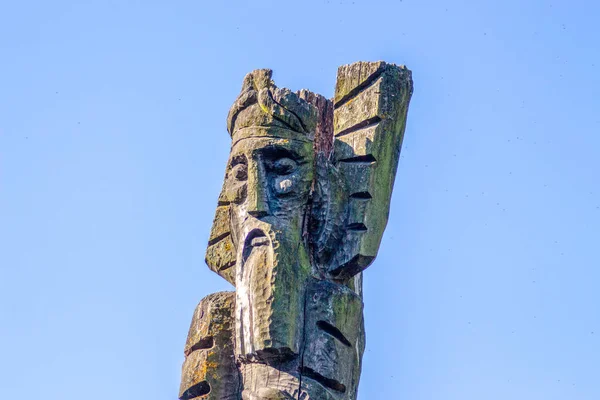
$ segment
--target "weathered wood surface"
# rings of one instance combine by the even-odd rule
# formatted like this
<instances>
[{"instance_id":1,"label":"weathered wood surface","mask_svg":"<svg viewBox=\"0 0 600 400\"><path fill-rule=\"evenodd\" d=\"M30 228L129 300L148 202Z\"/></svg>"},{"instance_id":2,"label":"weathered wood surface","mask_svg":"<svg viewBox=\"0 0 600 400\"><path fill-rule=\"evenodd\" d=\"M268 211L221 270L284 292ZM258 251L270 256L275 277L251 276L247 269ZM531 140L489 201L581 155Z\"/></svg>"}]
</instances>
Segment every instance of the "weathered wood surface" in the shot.
<instances>
[{"instance_id":1,"label":"weathered wood surface","mask_svg":"<svg viewBox=\"0 0 600 400\"><path fill-rule=\"evenodd\" d=\"M245 76L240 94L228 114L227 127L232 139L231 151L206 254L206 262L211 269L235 286L235 292L210 295L199 304L193 319L185 350L180 399L274 400L281 399L314 400L356 400L365 343L362 294L362 271L372 263L377 253L386 224L412 89L411 72L405 68L383 62L360 62L339 68L334 99L330 100L306 90L295 92L275 86L270 69L257 70Z\"/></svg>"},{"instance_id":2,"label":"weathered wood surface","mask_svg":"<svg viewBox=\"0 0 600 400\"><path fill-rule=\"evenodd\" d=\"M241 381L234 357L233 344L233 332L234 317L233 313L235 297L235 292L221 292L212 294L206 297L198 304L193 317L184 351L186 357L182 370L182 375L179 398L183 400L199 398L231 400L238 399L241 387Z\"/></svg>"}]
</instances>

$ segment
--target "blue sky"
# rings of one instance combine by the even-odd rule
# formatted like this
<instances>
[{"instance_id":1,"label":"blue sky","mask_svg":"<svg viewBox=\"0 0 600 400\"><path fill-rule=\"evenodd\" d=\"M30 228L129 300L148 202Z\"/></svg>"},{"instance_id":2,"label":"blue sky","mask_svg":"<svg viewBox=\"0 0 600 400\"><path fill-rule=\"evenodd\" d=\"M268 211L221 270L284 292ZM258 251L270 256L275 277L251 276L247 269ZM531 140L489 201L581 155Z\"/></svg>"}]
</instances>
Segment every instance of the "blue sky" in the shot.
<instances>
[{"instance_id":1,"label":"blue sky","mask_svg":"<svg viewBox=\"0 0 600 400\"><path fill-rule=\"evenodd\" d=\"M332 97L337 66L360 60L383 60L407 65L413 72L415 86L388 225L379 256L365 276L367 343L359 399L468 400L594 400L600 398L600 262L599 249L600 203L600 51L599 4L591 1L435 1L431 0L259 2L125 1L21 1L0 5L0 399L13 399L31 395L49 400L176 399L185 338L194 306L204 295L231 287L203 264L204 252L229 148L224 120L246 73L255 68L273 68L276 84L296 90L304 87Z\"/></svg>"}]
</instances>

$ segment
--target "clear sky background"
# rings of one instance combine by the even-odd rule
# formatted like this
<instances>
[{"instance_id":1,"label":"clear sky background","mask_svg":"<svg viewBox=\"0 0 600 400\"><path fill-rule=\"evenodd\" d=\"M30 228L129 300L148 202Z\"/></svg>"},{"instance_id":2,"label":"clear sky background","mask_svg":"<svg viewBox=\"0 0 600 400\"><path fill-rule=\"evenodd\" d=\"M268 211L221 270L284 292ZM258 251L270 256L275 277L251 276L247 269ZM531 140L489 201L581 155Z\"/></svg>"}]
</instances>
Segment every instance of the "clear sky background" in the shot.
<instances>
[{"instance_id":1,"label":"clear sky background","mask_svg":"<svg viewBox=\"0 0 600 400\"><path fill-rule=\"evenodd\" d=\"M254 68L272 68L277 86L310 89L332 97L337 66L360 60L382 60L407 65L413 72L415 87L388 225L379 256L365 275L367 342L360 392L360 400L596 400L600 398L600 186L600 7L596 1L464 1L402 0L210 2L198 1L22 1L2 1L0 12L0 399L41 398L48 400L176 400L184 343L194 307L205 294L232 288L203 264L204 253L230 144L224 124L228 110L240 90L243 76Z\"/></svg>"}]
</instances>

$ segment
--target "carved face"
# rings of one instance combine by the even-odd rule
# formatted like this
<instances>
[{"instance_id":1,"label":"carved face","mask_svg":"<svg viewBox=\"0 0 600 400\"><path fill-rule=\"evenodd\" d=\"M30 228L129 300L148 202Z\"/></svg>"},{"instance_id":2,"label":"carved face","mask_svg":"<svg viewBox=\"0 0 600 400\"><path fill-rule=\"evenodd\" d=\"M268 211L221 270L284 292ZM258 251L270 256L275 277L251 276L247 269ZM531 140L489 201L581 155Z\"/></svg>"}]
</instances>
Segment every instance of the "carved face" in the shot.
<instances>
[{"instance_id":1,"label":"carved face","mask_svg":"<svg viewBox=\"0 0 600 400\"><path fill-rule=\"evenodd\" d=\"M245 77L241 93L230 110L228 117L228 129L233 141L224 184L212 229L206 258L208 266L236 286L235 325L235 353L238 358L265 361L276 359L288 359L299 354L303 327L306 281L310 277L311 265L305 232L314 173L314 157L313 142L317 126L318 113L316 107L289 89L278 89L271 80L271 70L256 70Z\"/></svg>"},{"instance_id":2,"label":"carved face","mask_svg":"<svg viewBox=\"0 0 600 400\"><path fill-rule=\"evenodd\" d=\"M236 278L236 353L243 357L263 359L277 357L289 357L297 353L301 334L299 329L303 303L304 282L310 274L310 263L303 239L303 230L313 173L313 160L312 141L265 137L252 137L239 140L232 148L227 170L224 196L230 204L230 223L232 240L237 253Z\"/></svg>"},{"instance_id":3,"label":"carved face","mask_svg":"<svg viewBox=\"0 0 600 400\"><path fill-rule=\"evenodd\" d=\"M257 219L267 221L272 224L276 224L278 220L289 221L294 212L304 207L308 198L312 176L313 159L312 154L312 142L306 141L275 138L257 138L251 137L239 141L233 146L230 156L225 185L224 196L239 211L235 214L241 213Z\"/></svg>"}]
</instances>

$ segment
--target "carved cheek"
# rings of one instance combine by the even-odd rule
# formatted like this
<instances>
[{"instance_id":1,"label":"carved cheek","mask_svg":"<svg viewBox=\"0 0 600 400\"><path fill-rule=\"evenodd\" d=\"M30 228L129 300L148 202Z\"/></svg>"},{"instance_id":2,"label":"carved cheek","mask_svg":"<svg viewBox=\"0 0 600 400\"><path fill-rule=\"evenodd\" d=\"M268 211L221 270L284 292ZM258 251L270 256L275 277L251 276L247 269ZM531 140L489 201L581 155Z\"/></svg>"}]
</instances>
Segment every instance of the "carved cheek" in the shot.
<instances>
[{"instance_id":1,"label":"carved cheek","mask_svg":"<svg viewBox=\"0 0 600 400\"><path fill-rule=\"evenodd\" d=\"M246 197L247 186L245 182L237 182L229 185L225 193L227 201L231 203L236 203L238 204L244 201Z\"/></svg>"}]
</instances>

